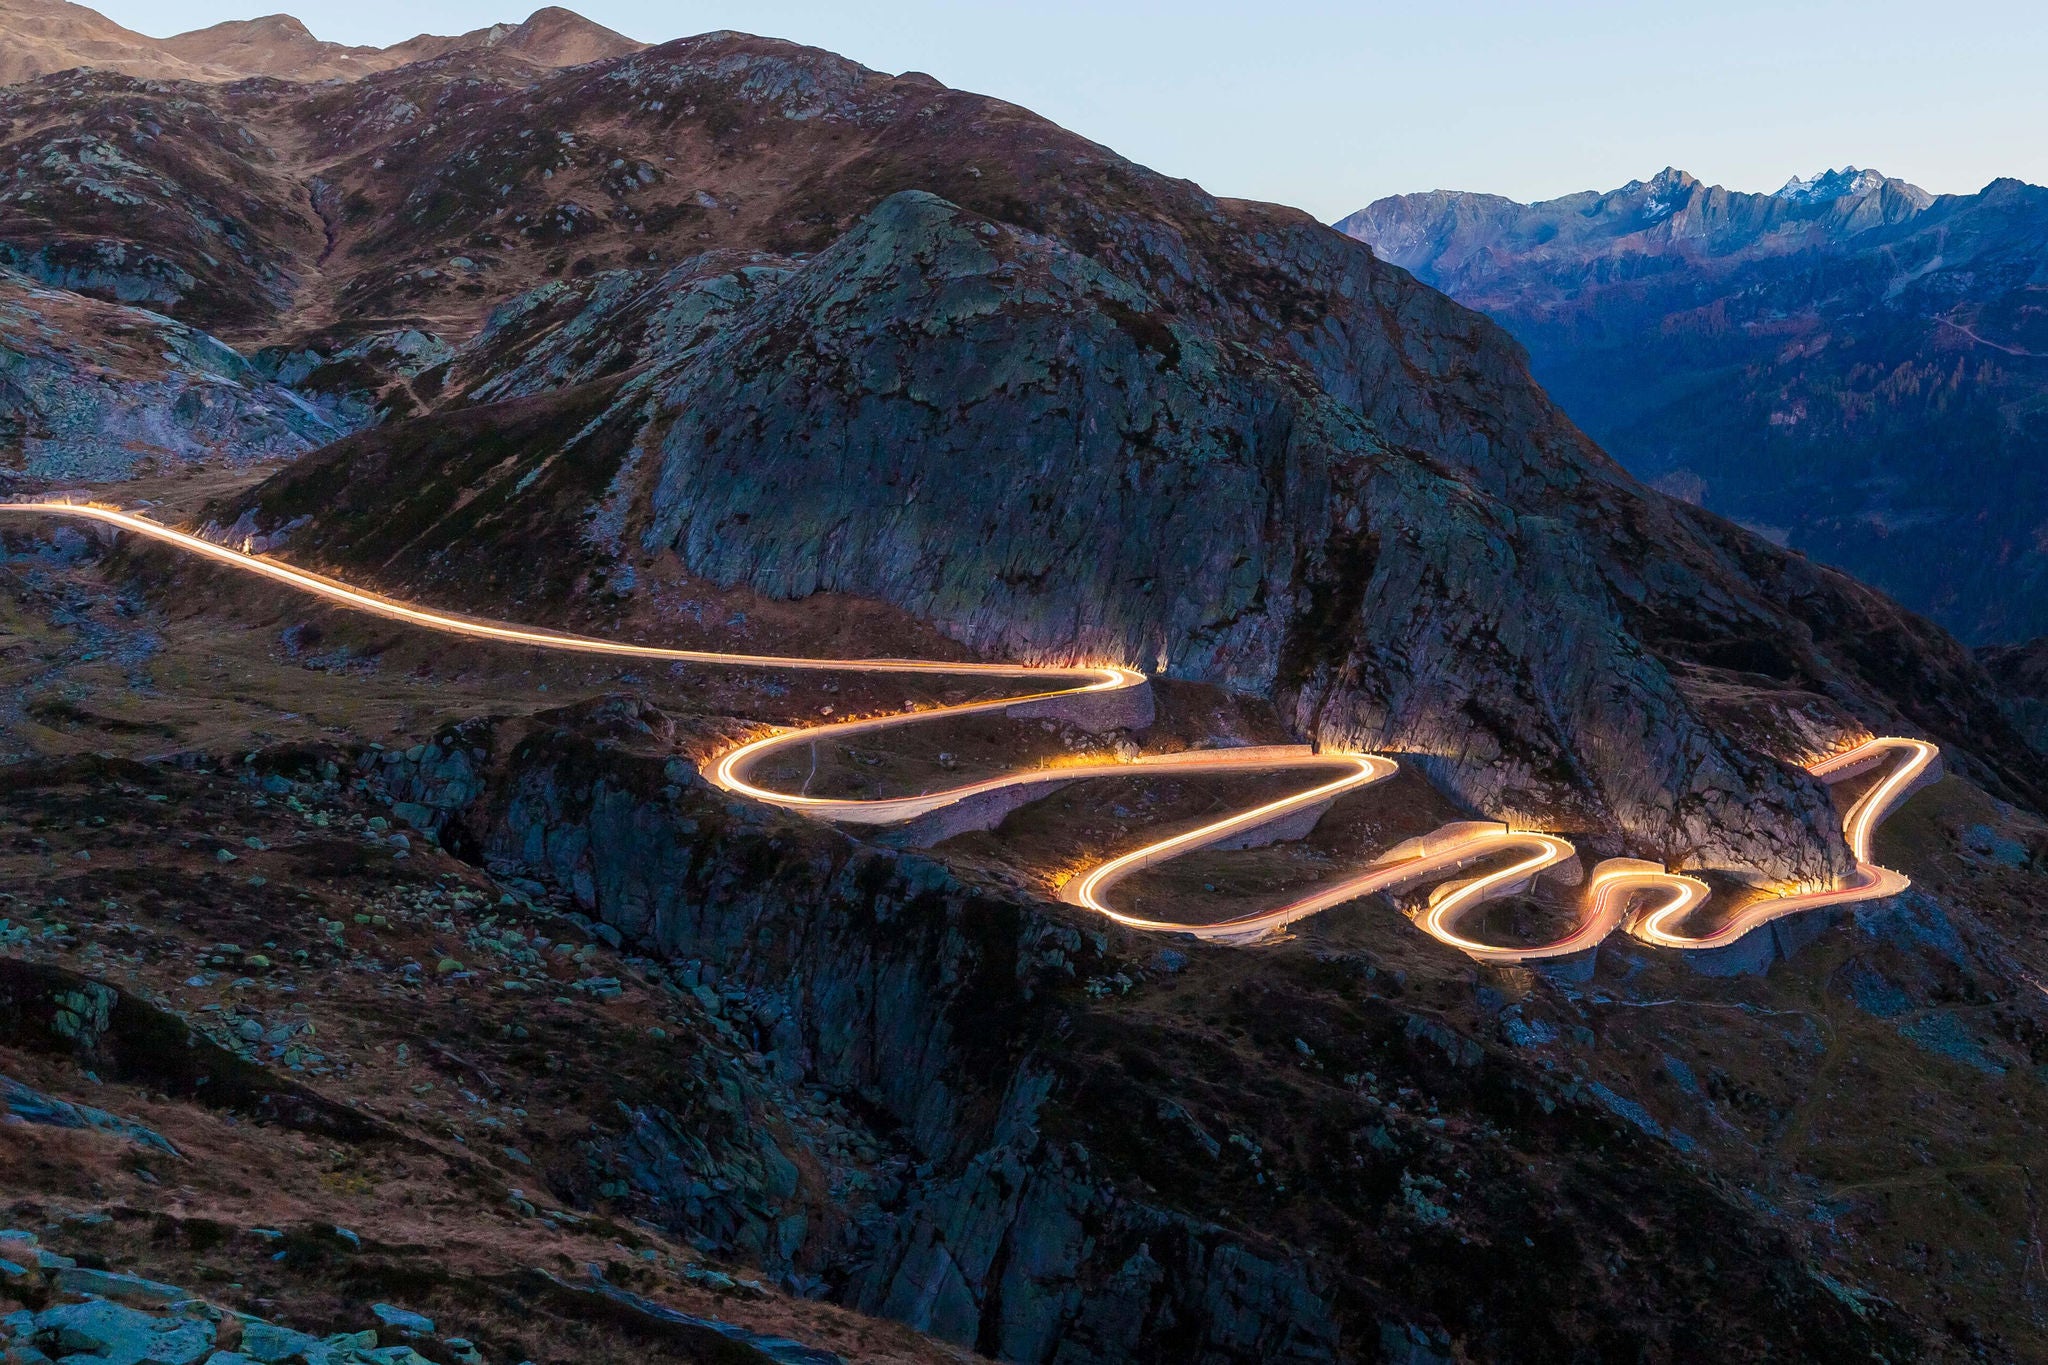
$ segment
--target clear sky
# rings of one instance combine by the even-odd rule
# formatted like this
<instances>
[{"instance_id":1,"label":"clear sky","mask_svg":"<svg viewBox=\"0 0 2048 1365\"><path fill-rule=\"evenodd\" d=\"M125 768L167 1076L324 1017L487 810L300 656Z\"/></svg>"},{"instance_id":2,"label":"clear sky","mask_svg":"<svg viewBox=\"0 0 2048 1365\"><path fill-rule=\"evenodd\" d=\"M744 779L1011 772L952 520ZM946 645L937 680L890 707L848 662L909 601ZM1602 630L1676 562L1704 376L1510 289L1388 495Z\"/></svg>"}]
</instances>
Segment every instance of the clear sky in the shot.
<instances>
[{"instance_id":1,"label":"clear sky","mask_svg":"<svg viewBox=\"0 0 2048 1365\"><path fill-rule=\"evenodd\" d=\"M1854 163L1911 180L1935 192L1972 192L2000 174L2048 184L2048 0L1424 0L1271 0L1266 4L1129 0L586 0L568 6L640 40L658 41L726 27L821 45L886 71L923 70L954 86L1014 100L1165 173L1194 179L1218 194L1283 201L1332 220L1384 194L1438 188L1486 190L1525 200L1620 184L1671 164L1733 189L1774 189L1790 175ZM94 6L124 25L155 36L285 8L325 39L383 45L422 31L452 33L523 16L538 0L352 0L343 6L291 0L104 0Z\"/></svg>"}]
</instances>

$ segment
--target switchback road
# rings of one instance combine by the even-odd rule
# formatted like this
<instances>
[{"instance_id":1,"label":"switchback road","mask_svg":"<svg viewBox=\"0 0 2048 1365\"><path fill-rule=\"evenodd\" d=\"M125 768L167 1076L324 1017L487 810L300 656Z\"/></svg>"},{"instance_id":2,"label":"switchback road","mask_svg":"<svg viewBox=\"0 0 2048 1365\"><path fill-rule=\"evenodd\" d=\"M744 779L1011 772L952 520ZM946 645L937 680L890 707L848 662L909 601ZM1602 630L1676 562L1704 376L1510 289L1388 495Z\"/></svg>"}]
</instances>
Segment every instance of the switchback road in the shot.
<instances>
[{"instance_id":1,"label":"switchback road","mask_svg":"<svg viewBox=\"0 0 2048 1365\"><path fill-rule=\"evenodd\" d=\"M1720 948L1787 914L1897 894L1908 878L1870 862L1874 829L1915 789L1938 774L1939 750L1927 741L1875 737L1809 768L1830 783L1886 767L1887 774L1849 808L1843 827L1857 870L1837 885L1787 888L1747 903L1694 934L1687 925L1706 911L1710 888L1700 879L1636 859L1609 859L1582 879L1577 923L1562 939L1535 946L1492 945L1460 931L1480 906L1527 890L1546 872L1566 882L1581 880L1574 846L1552 835L1478 822L1455 824L1385 851L1364 869L1276 908L1212 923L1190 924L1127 915L1105 899L1120 880L1189 852L1249 838L1398 772L1395 762L1379 755L1313 751L1307 746L1201 750L1116 761L1036 767L937 792L883 799L843 799L778 792L749 780L765 759L783 749L945 718L1094 702L1147 687L1145 675L1121 665L1071 666L884 659L825 659L673 649L542 630L424 609L193 535L118 509L85 502L0 502L0 514L81 519L123 530L347 608L465 638L575 653L714 665L839 672L936 674L1021 680L1041 688L1023 695L779 730L744 743L704 766L706 780L725 791L815 818L863 825L897 825L1011 794L1004 810L1031 798L1031 790L1092 778L1300 771L1321 779L1302 791L1153 842L1087 869L1058 888L1059 899L1133 929L1241 943L1263 939L1310 915L1368 895L1436 883L1415 921L1424 932L1480 961L1519 963L1573 956L1593 948L1619 927L1651 945L1682 949Z\"/></svg>"}]
</instances>

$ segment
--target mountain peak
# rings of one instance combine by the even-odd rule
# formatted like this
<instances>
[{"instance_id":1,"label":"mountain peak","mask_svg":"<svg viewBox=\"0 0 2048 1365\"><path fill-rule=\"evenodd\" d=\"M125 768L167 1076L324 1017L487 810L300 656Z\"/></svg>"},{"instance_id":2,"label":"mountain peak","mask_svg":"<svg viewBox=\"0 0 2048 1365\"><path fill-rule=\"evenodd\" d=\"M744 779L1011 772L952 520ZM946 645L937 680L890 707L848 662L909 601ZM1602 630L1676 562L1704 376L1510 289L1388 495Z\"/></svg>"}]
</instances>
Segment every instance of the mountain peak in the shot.
<instances>
[{"instance_id":1,"label":"mountain peak","mask_svg":"<svg viewBox=\"0 0 2048 1365\"><path fill-rule=\"evenodd\" d=\"M1667 166L1647 180L1633 179L1608 193L1616 195L1630 195L1643 192L1656 196L1675 190L1681 190L1701 183L1689 173L1672 166Z\"/></svg>"},{"instance_id":2,"label":"mountain peak","mask_svg":"<svg viewBox=\"0 0 2048 1365\"><path fill-rule=\"evenodd\" d=\"M304 81L348 79L454 53L491 51L540 69L578 65L638 51L643 45L560 6L543 6L518 24L507 22L455 36L423 35L388 48L356 47L320 40L300 19L284 13L224 22L161 40L124 29L91 10L64 0L0 0L0 86L72 67L96 67L146 79L230 81L257 75Z\"/></svg>"},{"instance_id":3,"label":"mountain peak","mask_svg":"<svg viewBox=\"0 0 2048 1365\"><path fill-rule=\"evenodd\" d=\"M1632 181L1618 193L1628 196L1631 203L1635 195L1642 195L1640 214L1654 222L1670 215L1685 203L1688 194L1701 183L1691 174L1668 165L1647 181Z\"/></svg>"},{"instance_id":4,"label":"mountain peak","mask_svg":"<svg viewBox=\"0 0 2048 1365\"><path fill-rule=\"evenodd\" d=\"M1859 169L1850 164L1838 170L1823 170L1810 178L1792 177L1776 191L1774 197L1806 203L1822 203L1848 197L1858 197L1881 189L1887 182L1888 177L1873 169Z\"/></svg>"},{"instance_id":5,"label":"mountain peak","mask_svg":"<svg viewBox=\"0 0 2048 1365\"><path fill-rule=\"evenodd\" d=\"M235 34L258 35L296 39L313 40L314 36L302 21L291 15L280 13L245 20L229 20L190 33L177 35L185 38L196 37L203 34Z\"/></svg>"},{"instance_id":6,"label":"mountain peak","mask_svg":"<svg viewBox=\"0 0 2048 1365\"><path fill-rule=\"evenodd\" d=\"M515 26L498 26L506 31L498 40L549 66L568 66L623 55L639 49L640 44L573 11L556 6L547 6L532 13L525 21Z\"/></svg>"}]
</instances>

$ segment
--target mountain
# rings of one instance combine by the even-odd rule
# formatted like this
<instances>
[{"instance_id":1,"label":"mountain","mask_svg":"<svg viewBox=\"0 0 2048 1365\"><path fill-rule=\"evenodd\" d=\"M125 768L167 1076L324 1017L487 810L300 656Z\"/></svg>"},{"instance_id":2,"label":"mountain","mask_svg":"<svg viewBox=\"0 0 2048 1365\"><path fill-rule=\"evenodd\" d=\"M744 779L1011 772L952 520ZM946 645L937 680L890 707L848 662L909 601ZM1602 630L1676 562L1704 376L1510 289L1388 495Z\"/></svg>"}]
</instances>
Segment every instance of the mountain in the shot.
<instances>
[{"instance_id":1,"label":"mountain","mask_svg":"<svg viewBox=\"0 0 2048 1365\"><path fill-rule=\"evenodd\" d=\"M168 80L69 70L0 89L0 377L9 493L75 485L353 582L454 610L623 638L787 654L1124 660L1156 674L1154 723L1103 734L1045 715L951 721L929 756L895 730L811 755L819 782L1011 761L1320 740L1399 755L1399 783L1184 889L1247 899L1475 817L1568 833L1591 861L1629 853L1695 869L1731 899L1846 870L1840 810L1802 764L1874 730L1935 737L1952 772L1884 829L1911 894L1771 927L1720 957L1612 943L1556 972L1477 963L1409 925L1422 899L1353 903L1252 951L1121 929L1050 896L1076 859L1205 819L1232 791L1132 777L1070 788L933 847L799 819L708 784L699 763L768 728L956 700L953 681L615 661L453 639L335 611L198 562L12 516L0 527L3 894L0 1063L41 1125L0 1168L0 1203L73 1250L281 1321L443 1335L433 1359L693 1357L868 1360L1056 1363L2019 1357L2037 1344L2027 1167L2048 1103L2036 841L2048 796L2026 709L1955 639L1868 587L1631 477L1550 401L1506 330L1306 215L1165 177L1015 105L791 43L725 32L552 69L500 44L461 46L350 80ZM1588 888L1545 877L1487 931L1550 923ZM1772 210L1786 233L1868 201L1809 187ZM241 43L338 62L281 25L217 33L202 55ZM120 395L175 434L142 457ZM69 1350L37 1280L24 1331ZM74 387L86 395L67 444L43 435ZM137 1127L192 1159L134 1156ZM247 1355L319 1354L257 1333ZM1675 178L1640 201L1670 219Z\"/></svg>"},{"instance_id":2,"label":"mountain","mask_svg":"<svg viewBox=\"0 0 2048 1365\"><path fill-rule=\"evenodd\" d=\"M1845 198L1858 199L1881 190L1890 182L1881 172L1849 166L1838 170L1827 170L1808 178L1793 176L1777 191L1774 197L1800 203L1826 203ZM1925 192L1899 182L1903 189L1914 192L1914 197L1927 198Z\"/></svg>"},{"instance_id":3,"label":"mountain","mask_svg":"<svg viewBox=\"0 0 2048 1365\"><path fill-rule=\"evenodd\" d=\"M1791 181L1774 194L1735 193L1671 169L1604 194L1585 193L1527 205L1488 195L1441 192L1385 198L1337 225L1384 256L1500 321L1529 351L1533 373L1593 437L1640 476L1882 588L1974 643L2048 634L2048 483L2041 478L2048 428L2039 418L2048 384L2040 260L2048 241L2048 189L2000 180L1977 194L1935 196L1874 171L1850 167Z\"/></svg>"},{"instance_id":4,"label":"mountain","mask_svg":"<svg viewBox=\"0 0 2048 1365\"><path fill-rule=\"evenodd\" d=\"M0 71L0 83L11 83L74 67L98 67L169 79L211 80L228 78L225 72L203 70L163 49L161 42L127 30L89 9L60 0L0 0Z\"/></svg>"},{"instance_id":5,"label":"mountain","mask_svg":"<svg viewBox=\"0 0 2048 1365\"><path fill-rule=\"evenodd\" d=\"M587 563L610 585L647 581L663 564L785 598L831 589L894 603L981 650L1101 652L1276 697L1305 732L1425 753L1459 798L1736 867L1812 876L1844 857L1822 792L1731 739L1713 716L1732 688L1833 696L1872 726L1923 725L1994 765L2015 795L2036 784L1974 660L1882 599L1636 485L1557 413L1500 332L1294 211L1225 201L1146 171L1013 106L759 39L712 35L553 75L484 77L443 60L337 87L160 94L106 75L16 88L18 193L33 204L4 231L19 268L82 288L81 257L117 295L161 288L157 307L223 329L332 407L355 385L398 421L297 468L222 517L299 521L294 548L423 594L553 595ZM445 444L486 398L540 405L595 434L566 462L548 445L495 455L488 480ZM162 208L152 216L54 192L71 140L143 125L175 130L124 156L127 194ZM498 304L499 316L448 368L383 378L340 352L402 331L465 340ZM769 257L690 304L706 317L686 332L639 332L622 317L706 271L714 249ZM556 344L603 341L599 363L524 361L544 382L500 378L507 298ZM1026 476L969 458L1083 414L1089 421ZM184 206L231 194L249 204L230 243ZM549 563L527 554L539 517L564 553ZM1899 690L1897 657L1914 658L1926 690ZM583 511L554 503L571 486L605 491ZM983 392L960 367L1016 376ZM55 115L67 107L100 111L86 130Z\"/></svg>"},{"instance_id":6,"label":"mountain","mask_svg":"<svg viewBox=\"0 0 2048 1365\"><path fill-rule=\"evenodd\" d=\"M517 25L496 25L450 38L422 35L388 48L354 47L319 40L296 18L282 14L229 22L159 40L122 28L90 9L61 0L0 0L0 85L74 68L95 68L147 79L225 82L263 76L302 81L346 80L455 52L488 50L542 67L568 66L626 54L641 45L564 9L548 6Z\"/></svg>"}]
</instances>

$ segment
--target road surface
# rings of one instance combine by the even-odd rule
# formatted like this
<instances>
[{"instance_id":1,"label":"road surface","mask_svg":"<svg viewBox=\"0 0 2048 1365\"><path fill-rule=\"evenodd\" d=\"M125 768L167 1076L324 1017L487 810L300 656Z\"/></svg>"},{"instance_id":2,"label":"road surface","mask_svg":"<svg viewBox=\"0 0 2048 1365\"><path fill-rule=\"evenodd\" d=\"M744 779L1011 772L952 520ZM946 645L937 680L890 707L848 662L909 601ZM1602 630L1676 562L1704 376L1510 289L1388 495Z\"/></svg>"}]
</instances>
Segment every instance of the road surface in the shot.
<instances>
[{"instance_id":1,"label":"road surface","mask_svg":"<svg viewBox=\"0 0 2048 1365\"><path fill-rule=\"evenodd\" d=\"M1273 909L1202 925L1150 919L1119 912L1106 898L1118 881L1183 854L1236 839L1394 775L1396 762L1378 755L1313 750L1308 746L1221 749L1028 769L938 792L871 800L812 797L775 791L748 780L764 760L783 749L909 724L1142 688L1147 677L1123 665L994 664L894 659L825 659L673 649L542 630L425 609L196 536L120 509L85 502L0 502L0 514L83 519L129 532L354 610L457 636L576 653L715 665L864 673L916 673L1020 679L1043 686L1024 695L778 730L749 741L707 763L703 775L724 791L820 819L870 825L900 824L992 793L1096 777L1298 771L1324 779L1300 792L1153 842L1085 870L1058 888L1059 899L1132 929L1239 943L1258 941L1320 911L1376 893L1436 884L1414 922L1433 938L1478 960L1513 964L1565 957L1591 950L1619 927L1654 946L1692 950L1722 947L1787 914L1896 894L1910 884L1902 874L1871 864L1871 840L1880 822L1939 768L1937 746L1919 740L1876 737L1809 769L1824 781L1842 780L1885 764L1891 768L1844 816L1844 837L1856 861L1856 872L1836 885L1792 888L1749 904L1695 935L1686 926L1707 907L1709 888L1699 879L1640 860L1614 859L1600 865L1585 882L1578 921L1565 937L1542 945L1492 945L1460 931L1486 902L1529 890L1538 876L1576 871L1577 851L1558 836L1477 822L1450 826L1387 851L1363 870Z\"/></svg>"}]
</instances>

